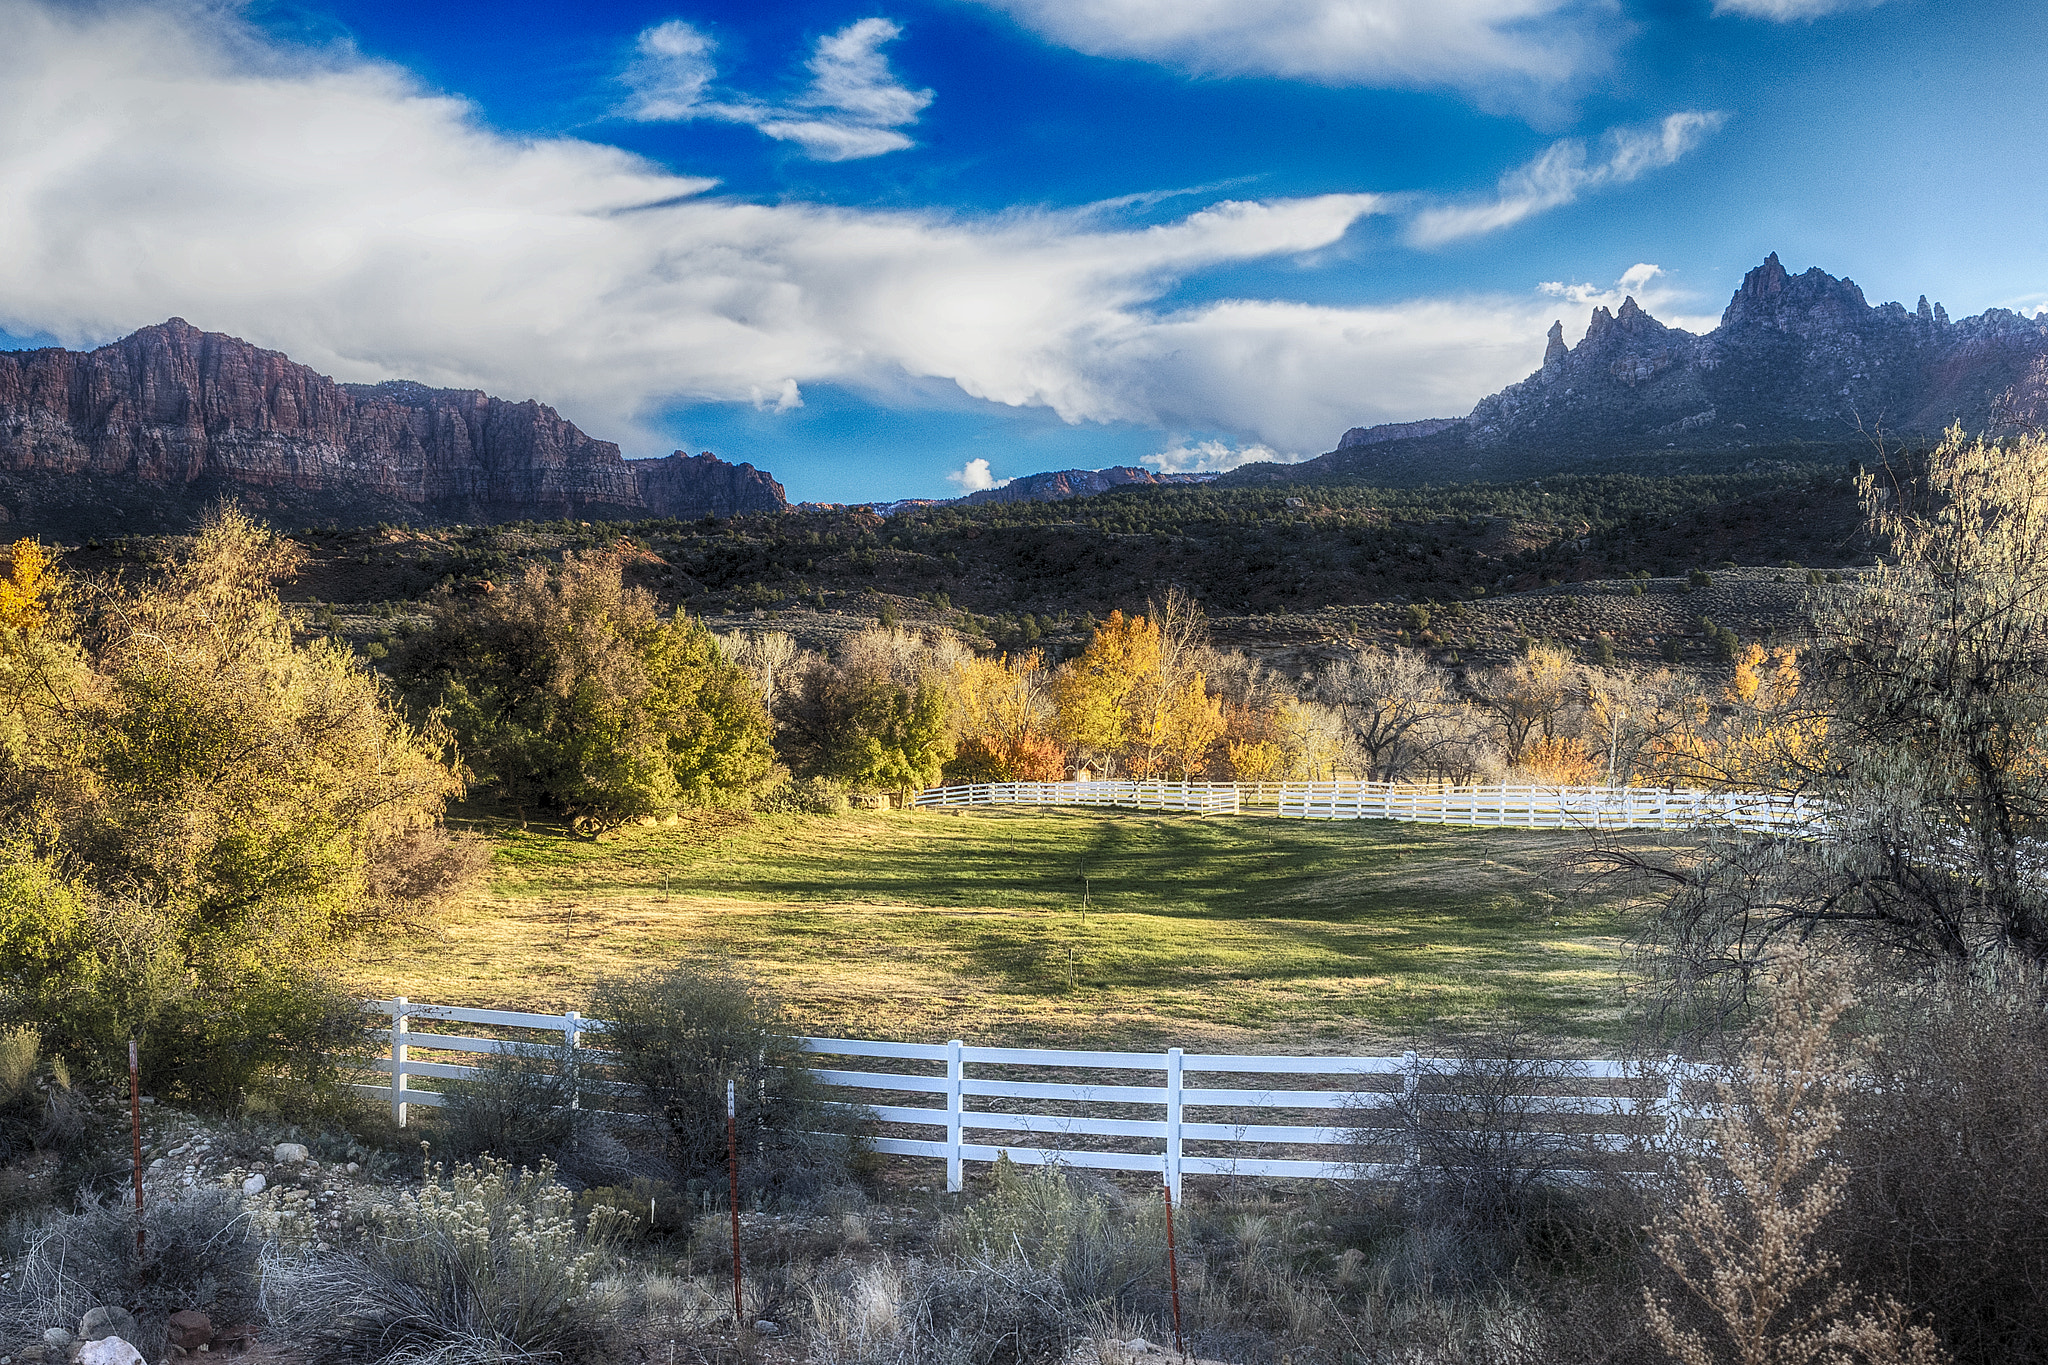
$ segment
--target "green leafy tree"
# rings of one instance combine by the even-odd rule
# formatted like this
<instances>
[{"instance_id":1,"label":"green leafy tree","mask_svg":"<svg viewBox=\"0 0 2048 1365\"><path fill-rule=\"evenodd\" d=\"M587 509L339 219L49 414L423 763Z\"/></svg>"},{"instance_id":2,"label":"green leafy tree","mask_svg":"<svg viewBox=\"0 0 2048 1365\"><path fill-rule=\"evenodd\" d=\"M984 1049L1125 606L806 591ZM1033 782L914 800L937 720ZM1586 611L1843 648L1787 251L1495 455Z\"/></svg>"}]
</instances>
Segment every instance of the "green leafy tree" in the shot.
<instances>
[{"instance_id":1,"label":"green leafy tree","mask_svg":"<svg viewBox=\"0 0 2048 1365\"><path fill-rule=\"evenodd\" d=\"M0 639L0 818L11 837L0 849L0 1013L34 1020L45 1038L87 1069L125 1069L125 1038L142 1037L145 1063L171 1093L232 1110L257 1083L302 1081L331 1091L333 1064L322 1059L344 1035L360 1035L359 1011L318 986L317 968L337 944L402 901L433 898L460 884L476 859L435 827L446 799L459 790L438 724L408 725L386 685L340 644L296 643L276 585L296 567L296 549L230 506L215 511L151 583L68 582L39 573L37 609Z\"/></svg>"},{"instance_id":2,"label":"green leafy tree","mask_svg":"<svg viewBox=\"0 0 2048 1365\"><path fill-rule=\"evenodd\" d=\"M900 683L884 669L865 662L842 666L818 659L804 672L784 716L784 755L794 768L805 774L839 779L854 787L875 790L908 790L935 785L953 752L945 692L936 679Z\"/></svg>"},{"instance_id":3,"label":"green leafy tree","mask_svg":"<svg viewBox=\"0 0 2048 1365\"><path fill-rule=\"evenodd\" d=\"M442 706L476 776L522 808L540 803L557 808L588 828L602 828L688 804L709 805L741 802L772 767L771 725L745 669L726 658L702 624L684 617L661 619L651 594L625 585L615 552L569 552L558 568L532 563L513 585L468 596L445 591L431 606L434 628L416 640L400 666L418 706Z\"/></svg>"}]
</instances>

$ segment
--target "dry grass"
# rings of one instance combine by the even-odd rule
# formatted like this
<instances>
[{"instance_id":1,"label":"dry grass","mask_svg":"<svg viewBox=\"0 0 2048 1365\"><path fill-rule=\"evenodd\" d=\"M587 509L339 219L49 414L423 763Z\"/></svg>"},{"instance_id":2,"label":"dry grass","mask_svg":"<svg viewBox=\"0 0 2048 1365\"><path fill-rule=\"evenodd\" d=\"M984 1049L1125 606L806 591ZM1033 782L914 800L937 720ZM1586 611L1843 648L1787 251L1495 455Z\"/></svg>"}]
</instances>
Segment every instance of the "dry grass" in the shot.
<instances>
[{"instance_id":1,"label":"dry grass","mask_svg":"<svg viewBox=\"0 0 2048 1365\"><path fill-rule=\"evenodd\" d=\"M1107 812L983 811L707 819L621 833L595 843L499 822L493 882L426 932L385 939L364 949L352 973L363 991L447 1004L579 1009L599 976L686 960L734 959L782 993L803 1029L840 1035L1005 1042L1183 1043L1327 1050L1395 1046L1409 1039L1526 1020L1568 1046L1597 1046L1613 1038L1623 917L1619 904L1560 895L1548 872L1572 836L1367 823L1195 818Z\"/></svg>"}]
</instances>

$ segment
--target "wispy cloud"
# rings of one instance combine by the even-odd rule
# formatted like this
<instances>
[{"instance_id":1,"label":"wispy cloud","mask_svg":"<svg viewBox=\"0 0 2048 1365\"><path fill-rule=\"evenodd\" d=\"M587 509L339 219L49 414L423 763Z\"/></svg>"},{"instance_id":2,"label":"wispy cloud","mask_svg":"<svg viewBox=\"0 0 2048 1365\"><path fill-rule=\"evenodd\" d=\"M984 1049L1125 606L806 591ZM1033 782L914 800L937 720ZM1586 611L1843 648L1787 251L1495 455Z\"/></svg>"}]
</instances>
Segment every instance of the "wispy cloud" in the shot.
<instances>
[{"instance_id":1,"label":"wispy cloud","mask_svg":"<svg viewBox=\"0 0 2048 1365\"><path fill-rule=\"evenodd\" d=\"M1784 22L1814 19L1842 11L1873 8L1886 0L1716 0L1712 11L1716 16L1733 15Z\"/></svg>"},{"instance_id":2,"label":"wispy cloud","mask_svg":"<svg viewBox=\"0 0 2048 1365\"><path fill-rule=\"evenodd\" d=\"M1276 76L1338 86L1449 88L1468 91L1483 104L1518 105L1605 66L1629 28L1613 0L982 0L1048 40L1092 55L1138 59L1206 76Z\"/></svg>"},{"instance_id":3,"label":"wispy cloud","mask_svg":"<svg viewBox=\"0 0 2048 1365\"><path fill-rule=\"evenodd\" d=\"M993 476L990 463L986 458L975 458L967 462L961 470L949 472L944 476L964 493L969 493L1004 487L1014 480L1006 478L998 480Z\"/></svg>"},{"instance_id":4,"label":"wispy cloud","mask_svg":"<svg viewBox=\"0 0 2048 1365\"><path fill-rule=\"evenodd\" d=\"M1225 440L1205 440L1192 442L1183 441L1157 453L1141 457L1139 462L1163 473L1202 473L1227 471L1249 463L1295 463L1310 457L1294 454L1283 454L1266 445L1257 442L1241 445Z\"/></svg>"},{"instance_id":5,"label":"wispy cloud","mask_svg":"<svg viewBox=\"0 0 2048 1365\"><path fill-rule=\"evenodd\" d=\"M880 48L901 36L901 29L888 19L867 18L818 40L807 64L810 84L796 96L780 104L742 96L720 96L716 90L715 42L689 22L674 18L644 30L636 40L636 56L620 77L631 93L621 112L639 122L671 122L704 119L750 125L771 138L797 143L813 159L828 161L860 159L909 148L913 141L898 129L915 123L934 92L910 89L896 78Z\"/></svg>"},{"instance_id":6,"label":"wispy cloud","mask_svg":"<svg viewBox=\"0 0 2048 1365\"><path fill-rule=\"evenodd\" d=\"M1435 246L1509 227L1535 215L1571 203L1586 194L1636 180L1647 172L1674 164L1725 123L1727 114L1714 111L1681 111L1648 128L1616 128L1603 135L1594 151L1583 139L1567 139L1554 143L1534 160L1503 175L1493 197L1479 203L1441 205L1420 210L1410 219L1407 236L1414 245Z\"/></svg>"}]
</instances>

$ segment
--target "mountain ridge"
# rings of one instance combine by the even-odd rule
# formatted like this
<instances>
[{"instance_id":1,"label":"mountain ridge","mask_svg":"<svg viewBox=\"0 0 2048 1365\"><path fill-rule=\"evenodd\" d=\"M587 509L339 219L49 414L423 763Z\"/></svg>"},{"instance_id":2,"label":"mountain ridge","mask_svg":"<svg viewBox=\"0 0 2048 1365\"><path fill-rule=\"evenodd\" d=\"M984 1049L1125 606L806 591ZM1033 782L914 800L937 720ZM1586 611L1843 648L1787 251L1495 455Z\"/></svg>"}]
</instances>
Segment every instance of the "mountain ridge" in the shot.
<instances>
[{"instance_id":1,"label":"mountain ridge","mask_svg":"<svg viewBox=\"0 0 2048 1365\"><path fill-rule=\"evenodd\" d=\"M1244 466L1227 477L1230 482L1295 482L1335 476L1392 480L1530 477L1594 461L1712 456L1725 463L1767 446L1866 443L1880 435L1927 439L1957 421L1974 432L1991 427L2000 400L2048 358L2048 309L2032 318L1999 307L1956 322L1923 295L1913 311L1896 302L1871 306L1855 282L1814 267L1793 276L1773 253L1744 276L1714 330L1701 336L1661 323L1628 296L1617 310L1596 307L1577 346L1566 346L1561 322L1552 323L1541 366L1528 377L1480 400L1465 417L1348 431L1333 451L1293 466Z\"/></svg>"},{"instance_id":2,"label":"mountain ridge","mask_svg":"<svg viewBox=\"0 0 2048 1365\"><path fill-rule=\"evenodd\" d=\"M8 519L74 521L98 515L179 521L216 497L236 496L257 510L325 519L467 521L640 516L695 516L783 510L785 490L765 471L679 451L663 460L627 461L615 443L591 437L544 403L496 398L479 390L439 389L405 379L373 384L340 384L283 354L173 318L87 352L53 348L0 353L0 510Z\"/></svg>"}]
</instances>

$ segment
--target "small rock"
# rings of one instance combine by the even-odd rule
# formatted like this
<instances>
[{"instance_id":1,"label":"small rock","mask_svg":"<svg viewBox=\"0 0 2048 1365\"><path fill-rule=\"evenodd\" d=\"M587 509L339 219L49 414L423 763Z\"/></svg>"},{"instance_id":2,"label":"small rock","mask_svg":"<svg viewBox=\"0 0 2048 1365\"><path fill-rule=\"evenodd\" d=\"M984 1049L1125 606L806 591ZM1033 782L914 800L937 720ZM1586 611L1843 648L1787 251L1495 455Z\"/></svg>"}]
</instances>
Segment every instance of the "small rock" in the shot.
<instances>
[{"instance_id":1,"label":"small rock","mask_svg":"<svg viewBox=\"0 0 2048 1365\"><path fill-rule=\"evenodd\" d=\"M303 1144L286 1142L277 1144L273 1150L273 1158L276 1162L289 1164L305 1162L309 1156L308 1148Z\"/></svg>"},{"instance_id":2,"label":"small rock","mask_svg":"<svg viewBox=\"0 0 2048 1365\"><path fill-rule=\"evenodd\" d=\"M113 1336L87 1342L78 1355L78 1365L144 1365L144 1360L137 1348L121 1337Z\"/></svg>"},{"instance_id":3,"label":"small rock","mask_svg":"<svg viewBox=\"0 0 2048 1365\"><path fill-rule=\"evenodd\" d=\"M245 1195L256 1195L263 1192L267 1183L263 1174L250 1175L242 1184L242 1189Z\"/></svg>"},{"instance_id":4,"label":"small rock","mask_svg":"<svg viewBox=\"0 0 2048 1365\"><path fill-rule=\"evenodd\" d=\"M355 1174L359 1172L360 1168L359 1163L352 1161L346 1164L345 1171L350 1174Z\"/></svg>"},{"instance_id":5,"label":"small rock","mask_svg":"<svg viewBox=\"0 0 2048 1365\"><path fill-rule=\"evenodd\" d=\"M1130 1352L1136 1354L1150 1353L1154 1348L1149 1341L1141 1337L1136 1337L1124 1343L1125 1349Z\"/></svg>"},{"instance_id":6,"label":"small rock","mask_svg":"<svg viewBox=\"0 0 2048 1365\"><path fill-rule=\"evenodd\" d=\"M81 1340L89 1342L109 1337L132 1338L137 1335L135 1319L126 1309L117 1305L102 1305L90 1309L82 1316L77 1335Z\"/></svg>"},{"instance_id":7,"label":"small rock","mask_svg":"<svg viewBox=\"0 0 2048 1365\"><path fill-rule=\"evenodd\" d=\"M73 1344L75 1339L69 1331L60 1327L49 1327L42 1332L42 1340L46 1348L60 1352L66 1350Z\"/></svg>"},{"instance_id":8,"label":"small rock","mask_svg":"<svg viewBox=\"0 0 2048 1365\"><path fill-rule=\"evenodd\" d=\"M187 1351L203 1349L213 1338L213 1325L209 1316L196 1310L187 1309L172 1314L167 1321L168 1337L171 1343Z\"/></svg>"},{"instance_id":9,"label":"small rock","mask_svg":"<svg viewBox=\"0 0 2048 1365\"><path fill-rule=\"evenodd\" d=\"M764 1319L757 1321L754 1325L756 1331L765 1335L774 1335L780 1331L779 1324L773 1321Z\"/></svg>"}]
</instances>

